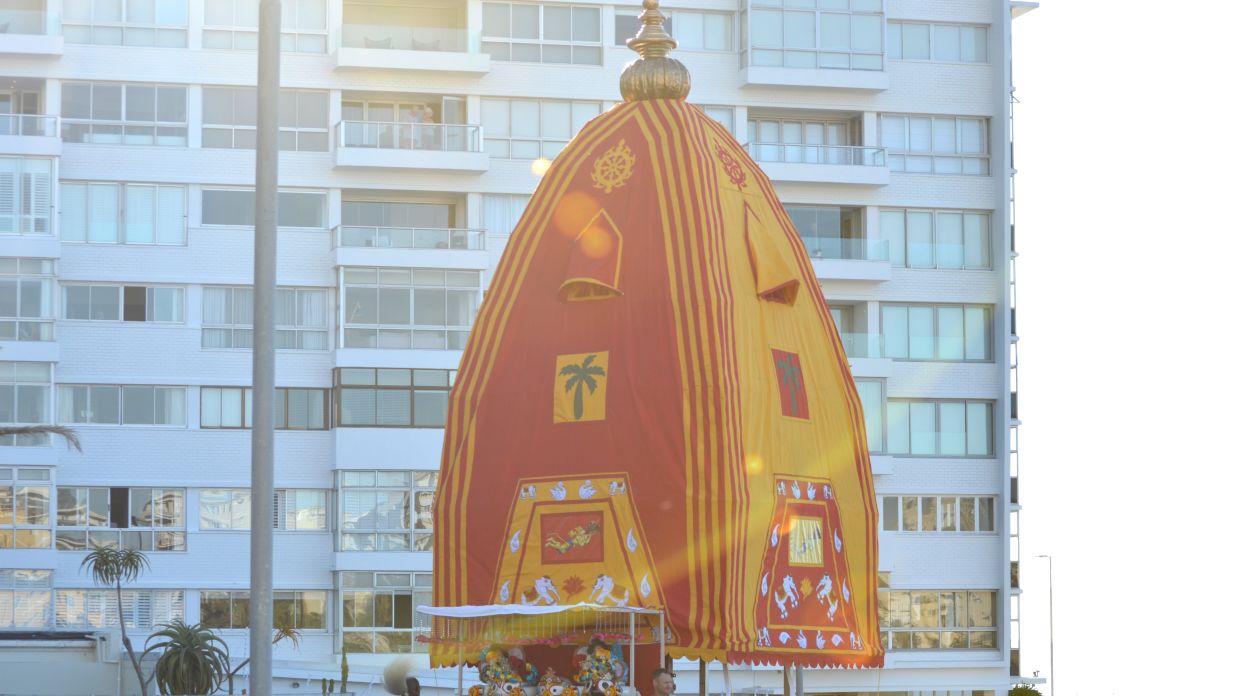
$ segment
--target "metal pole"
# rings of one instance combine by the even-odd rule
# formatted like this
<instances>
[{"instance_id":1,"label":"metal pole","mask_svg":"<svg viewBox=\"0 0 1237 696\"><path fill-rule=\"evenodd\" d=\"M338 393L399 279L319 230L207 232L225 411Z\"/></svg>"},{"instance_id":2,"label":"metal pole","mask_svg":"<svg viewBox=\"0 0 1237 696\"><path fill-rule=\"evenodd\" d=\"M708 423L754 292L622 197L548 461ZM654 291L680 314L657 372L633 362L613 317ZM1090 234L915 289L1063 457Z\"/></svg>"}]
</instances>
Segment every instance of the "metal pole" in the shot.
<instances>
[{"instance_id":1,"label":"metal pole","mask_svg":"<svg viewBox=\"0 0 1237 696\"><path fill-rule=\"evenodd\" d=\"M275 381L274 310L276 255L278 156L278 117L281 28L281 0L260 0L257 96L257 119L253 310L253 390L251 504L250 655L249 693L255 696L270 696L272 689L274 469L274 385Z\"/></svg>"},{"instance_id":2,"label":"metal pole","mask_svg":"<svg viewBox=\"0 0 1237 696\"><path fill-rule=\"evenodd\" d=\"M635 684L636 656L636 615L633 611L629 616L629 655L628 686L634 688Z\"/></svg>"},{"instance_id":3,"label":"metal pole","mask_svg":"<svg viewBox=\"0 0 1237 696\"><path fill-rule=\"evenodd\" d=\"M803 673L803 669L801 665L796 665L794 673L795 685L795 696L804 696Z\"/></svg>"},{"instance_id":4,"label":"metal pole","mask_svg":"<svg viewBox=\"0 0 1237 696\"><path fill-rule=\"evenodd\" d=\"M1054 646L1054 622L1053 599L1053 580L1052 555L1039 555L1038 557L1047 559L1049 566L1049 598L1050 620L1050 670L1051 679L1049 683L1050 696L1055 696L1055 679Z\"/></svg>"}]
</instances>

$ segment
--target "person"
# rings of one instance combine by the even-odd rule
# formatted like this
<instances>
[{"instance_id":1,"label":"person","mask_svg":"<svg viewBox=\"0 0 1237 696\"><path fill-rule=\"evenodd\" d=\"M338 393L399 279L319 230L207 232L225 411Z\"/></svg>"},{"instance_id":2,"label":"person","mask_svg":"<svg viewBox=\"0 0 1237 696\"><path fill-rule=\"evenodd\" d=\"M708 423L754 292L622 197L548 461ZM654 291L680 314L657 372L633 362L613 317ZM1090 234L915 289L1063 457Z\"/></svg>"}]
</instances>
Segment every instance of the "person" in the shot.
<instances>
[{"instance_id":1,"label":"person","mask_svg":"<svg viewBox=\"0 0 1237 696\"><path fill-rule=\"evenodd\" d=\"M438 149L439 145L438 140L438 129L435 123L433 110L429 107L425 107L422 113L424 126L424 139L423 146L427 149Z\"/></svg>"},{"instance_id":2,"label":"person","mask_svg":"<svg viewBox=\"0 0 1237 696\"><path fill-rule=\"evenodd\" d=\"M676 687L674 681L675 674L669 670L664 668L659 668L654 670L652 674L653 682L653 696L671 696L674 692Z\"/></svg>"}]
</instances>

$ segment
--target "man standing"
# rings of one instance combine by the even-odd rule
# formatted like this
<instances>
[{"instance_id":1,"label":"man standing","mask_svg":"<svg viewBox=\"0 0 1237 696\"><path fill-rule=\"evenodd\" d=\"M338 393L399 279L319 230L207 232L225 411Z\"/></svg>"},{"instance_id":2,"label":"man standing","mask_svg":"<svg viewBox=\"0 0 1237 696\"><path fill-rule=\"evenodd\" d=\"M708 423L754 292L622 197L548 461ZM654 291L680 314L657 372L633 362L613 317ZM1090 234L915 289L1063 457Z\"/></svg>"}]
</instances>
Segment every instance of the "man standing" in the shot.
<instances>
[{"instance_id":1,"label":"man standing","mask_svg":"<svg viewBox=\"0 0 1237 696\"><path fill-rule=\"evenodd\" d=\"M672 696L676 688L674 681L675 674L669 670L662 668L658 668L652 672L653 696Z\"/></svg>"}]
</instances>

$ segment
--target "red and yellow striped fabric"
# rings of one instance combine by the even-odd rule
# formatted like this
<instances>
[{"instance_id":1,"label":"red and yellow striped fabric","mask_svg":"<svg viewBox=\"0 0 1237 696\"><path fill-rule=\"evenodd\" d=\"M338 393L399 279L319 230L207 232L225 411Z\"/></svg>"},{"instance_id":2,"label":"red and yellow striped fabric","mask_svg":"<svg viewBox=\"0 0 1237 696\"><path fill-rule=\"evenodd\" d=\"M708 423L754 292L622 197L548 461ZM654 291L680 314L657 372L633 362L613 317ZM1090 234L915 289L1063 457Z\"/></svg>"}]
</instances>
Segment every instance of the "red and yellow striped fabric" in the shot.
<instances>
[{"instance_id":1,"label":"red and yellow striped fabric","mask_svg":"<svg viewBox=\"0 0 1237 696\"><path fill-rule=\"evenodd\" d=\"M509 241L472 332L451 397L435 517L434 604L625 604L666 608L672 655L737 662L862 667L883 665L876 606L877 515L861 407L841 344L804 248L769 181L728 132L693 106L672 99L623 103L587 124L552 164ZM435 664L449 663L455 655L433 651Z\"/></svg>"}]
</instances>

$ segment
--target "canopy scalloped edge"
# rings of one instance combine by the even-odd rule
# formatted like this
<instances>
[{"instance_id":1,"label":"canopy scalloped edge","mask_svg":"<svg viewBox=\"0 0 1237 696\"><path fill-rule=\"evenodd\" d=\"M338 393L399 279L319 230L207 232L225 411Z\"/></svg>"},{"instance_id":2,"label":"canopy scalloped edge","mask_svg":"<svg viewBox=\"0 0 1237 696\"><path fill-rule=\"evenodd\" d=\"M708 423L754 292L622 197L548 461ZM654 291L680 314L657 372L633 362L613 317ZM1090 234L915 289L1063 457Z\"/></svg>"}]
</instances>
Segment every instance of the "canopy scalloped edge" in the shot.
<instances>
[{"instance_id":1,"label":"canopy scalloped edge","mask_svg":"<svg viewBox=\"0 0 1237 696\"><path fill-rule=\"evenodd\" d=\"M601 613L615 613L653 615L661 613L660 609L633 607L616 607L585 603L569 605L531 606L516 604L481 605L469 605L446 607L423 605L417 606L416 611L424 615L447 618L480 618L513 615L533 616L554 614L575 611L593 611Z\"/></svg>"}]
</instances>

